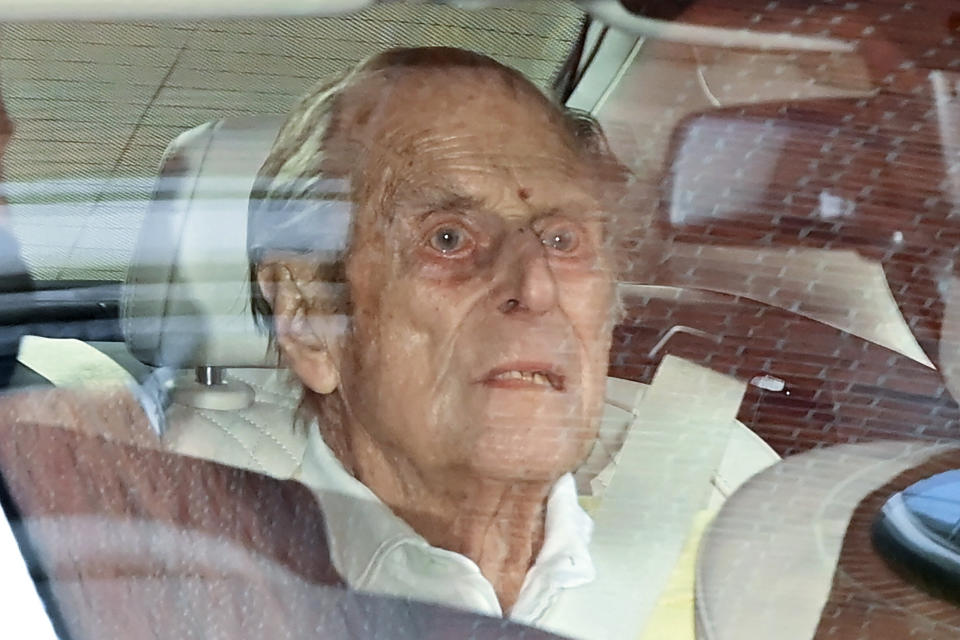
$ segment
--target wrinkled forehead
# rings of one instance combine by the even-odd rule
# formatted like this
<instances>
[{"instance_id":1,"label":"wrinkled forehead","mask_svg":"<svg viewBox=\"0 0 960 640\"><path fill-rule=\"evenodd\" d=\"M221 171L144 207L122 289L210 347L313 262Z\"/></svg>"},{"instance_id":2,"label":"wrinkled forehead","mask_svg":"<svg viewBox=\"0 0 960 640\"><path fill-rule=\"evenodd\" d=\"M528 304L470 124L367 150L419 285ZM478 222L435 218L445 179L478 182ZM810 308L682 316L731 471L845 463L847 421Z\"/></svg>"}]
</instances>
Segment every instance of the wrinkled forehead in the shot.
<instances>
[{"instance_id":1,"label":"wrinkled forehead","mask_svg":"<svg viewBox=\"0 0 960 640\"><path fill-rule=\"evenodd\" d=\"M353 169L364 173L362 180L369 184L391 179L391 194L397 196L443 191L479 199L495 197L498 190L512 189L548 207L548 196L563 197L567 200L597 200L599 186L588 162L578 150L560 112L534 89L505 81L501 74L488 70L417 70L404 70L388 79L369 78L358 97L373 107L357 108L353 121L364 128L365 161Z\"/></svg>"},{"instance_id":2,"label":"wrinkled forehead","mask_svg":"<svg viewBox=\"0 0 960 640\"><path fill-rule=\"evenodd\" d=\"M409 126L440 125L455 125L490 130L513 123L534 126L543 131L552 131L556 136L562 132L562 118L559 110L535 87L518 74L505 68L477 68L453 65L429 67L395 67L366 71L359 74L345 97L356 112L356 123L380 132L404 123Z\"/></svg>"}]
</instances>

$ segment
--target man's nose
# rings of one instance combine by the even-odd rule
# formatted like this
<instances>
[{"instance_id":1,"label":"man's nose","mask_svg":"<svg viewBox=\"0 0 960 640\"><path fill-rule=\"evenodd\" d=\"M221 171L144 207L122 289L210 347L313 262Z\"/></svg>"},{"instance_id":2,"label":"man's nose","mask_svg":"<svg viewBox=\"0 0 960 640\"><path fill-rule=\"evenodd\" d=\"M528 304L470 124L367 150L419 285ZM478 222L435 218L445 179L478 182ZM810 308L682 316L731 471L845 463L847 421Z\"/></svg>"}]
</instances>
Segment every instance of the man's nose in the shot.
<instances>
[{"instance_id":1,"label":"man's nose","mask_svg":"<svg viewBox=\"0 0 960 640\"><path fill-rule=\"evenodd\" d=\"M508 259L500 261L504 285L498 294L500 300L498 308L504 314L527 313L538 315L548 312L557 305L557 285L544 248L536 234L529 230L521 230L512 241L504 248L508 253Z\"/></svg>"}]
</instances>

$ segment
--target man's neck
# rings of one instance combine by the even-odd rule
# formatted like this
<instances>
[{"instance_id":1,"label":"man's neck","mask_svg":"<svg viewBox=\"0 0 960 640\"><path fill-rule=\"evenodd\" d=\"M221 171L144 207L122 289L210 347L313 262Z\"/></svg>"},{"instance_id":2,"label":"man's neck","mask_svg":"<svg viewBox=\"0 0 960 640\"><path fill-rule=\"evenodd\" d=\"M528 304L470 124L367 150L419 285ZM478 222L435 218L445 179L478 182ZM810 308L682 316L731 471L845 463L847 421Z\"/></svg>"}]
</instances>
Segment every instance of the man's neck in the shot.
<instances>
[{"instance_id":1,"label":"man's neck","mask_svg":"<svg viewBox=\"0 0 960 640\"><path fill-rule=\"evenodd\" d=\"M347 470L363 483L431 545L460 553L474 561L495 590L502 609L506 614L515 603L527 572L535 560L543 543L546 502L553 482L507 482L460 473L437 473L427 477L395 451L385 450L369 436L362 426L342 423L334 429L335 415L321 417L321 431L325 441Z\"/></svg>"}]
</instances>

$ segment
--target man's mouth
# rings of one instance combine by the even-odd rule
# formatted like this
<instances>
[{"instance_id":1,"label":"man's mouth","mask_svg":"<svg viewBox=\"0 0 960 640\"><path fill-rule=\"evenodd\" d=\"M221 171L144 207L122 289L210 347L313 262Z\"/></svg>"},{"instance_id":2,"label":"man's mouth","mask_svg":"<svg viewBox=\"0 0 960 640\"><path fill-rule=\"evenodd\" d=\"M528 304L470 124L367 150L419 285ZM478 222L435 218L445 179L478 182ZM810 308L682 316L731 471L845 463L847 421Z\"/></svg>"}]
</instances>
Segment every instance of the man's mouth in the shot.
<instances>
[{"instance_id":1,"label":"man's mouth","mask_svg":"<svg viewBox=\"0 0 960 640\"><path fill-rule=\"evenodd\" d=\"M510 366L495 368L481 382L486 385L507 388L538 388L551 389L555 391L564 391L564 376L549 367L521 367L514 365Z\"/></svg>"}]
</instances>

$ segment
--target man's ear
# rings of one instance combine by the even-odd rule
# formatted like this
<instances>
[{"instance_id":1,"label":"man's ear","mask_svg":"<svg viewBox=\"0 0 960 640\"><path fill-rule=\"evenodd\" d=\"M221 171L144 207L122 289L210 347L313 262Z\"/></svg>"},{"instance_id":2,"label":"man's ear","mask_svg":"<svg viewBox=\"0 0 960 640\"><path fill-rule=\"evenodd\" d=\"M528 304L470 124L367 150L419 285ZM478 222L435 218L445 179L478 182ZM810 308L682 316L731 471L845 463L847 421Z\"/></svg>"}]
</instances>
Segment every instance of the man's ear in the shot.
<instances>
[{"instance_id":1,"label":"man's ear","mask_svg":"<svg viewBox=\"0 0 960 640\"><path fill-rule=\"evenodd\" d=\"M276 338L284 359L303 384L317 393L328 394L336 390L340 382L339 353L335 318L326 316L317 310L318 285L322 287L322 283L315 282L317 268L311 261L301 258L265 261L257 267L258 284L272 310Z\"/></svg>"}]
</instances>

